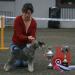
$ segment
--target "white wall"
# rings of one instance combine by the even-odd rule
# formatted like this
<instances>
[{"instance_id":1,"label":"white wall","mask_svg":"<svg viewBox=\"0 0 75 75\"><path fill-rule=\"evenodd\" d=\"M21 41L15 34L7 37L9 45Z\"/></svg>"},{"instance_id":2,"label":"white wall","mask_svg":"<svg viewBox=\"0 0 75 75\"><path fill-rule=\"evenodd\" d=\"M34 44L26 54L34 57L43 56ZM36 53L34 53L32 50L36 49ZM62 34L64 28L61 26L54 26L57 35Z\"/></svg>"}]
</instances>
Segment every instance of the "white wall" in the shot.
<instances>
[{"instance_id":1,"label":"white wall","mask_svg":"<svg viewBox=\"0 0 75 75\"><path fill-rule=\"evenodd\" d=\"M15 14L15 2L11 1L0 1L0 11L8 12L6 11L13 13L14 16ZM10 14L9 12L8 16Z\"/></svg>"},{"instance_id":2,"label":"white wall","mask_svg":"<svg viewBox=\"0 0 75 75\"><path fill-rule=\"evenodd\" d=\"M75 22L74 21L72 22L73 21L69 22L65 21L67 22L61 22L60 28L75 28Z\"/></svg>"},{"instance_id":3,"label":"white wall","mask_svg":"<svg viewBox=\"0 0 75 75\"><path fill-rule=\"evenodd\" d=\"M61 18L62 18L75 19L75 8L62 8L61 11ZM75 21L71 21L67 22L66 20L66 22L62 21L60 27L63 28L75 28Z\"/></svg>"},{"instance_id":4,"label":"white wall","mask_svg":"<svg viewBox=\"0 0 75 75\"><path fill-rule=\"evenodd\" d=\"M0 1L0 11L8 11L13 13L13 16L16 16L21 14L21 9L23 5L23 4L28 2L33 4L34 8L34 11L33 16L36 17L41 17L48 18L49 16L49 7L55 7L56 1L54 0L16 0L12 2L10 1L5 2L7 1ZM75 22L61 22L61 23L60 27L63 28L75 28ZM48 21L37 21L38 25L38 28L47 28L48 26ZM70 9L69 17L70 15L70 18L72 14L73 15L75 19L75 9L73 10ZM63 14L63 18L66 18L67 16L66 10L68 9L65 10L64 8L63 10L61 10ZM73 13L70 11L74 11L74 13ZM8 13L8 15L9 15L9 14ZM62 15L61 16L62 18Z\"/></svg>"}]
</instances>

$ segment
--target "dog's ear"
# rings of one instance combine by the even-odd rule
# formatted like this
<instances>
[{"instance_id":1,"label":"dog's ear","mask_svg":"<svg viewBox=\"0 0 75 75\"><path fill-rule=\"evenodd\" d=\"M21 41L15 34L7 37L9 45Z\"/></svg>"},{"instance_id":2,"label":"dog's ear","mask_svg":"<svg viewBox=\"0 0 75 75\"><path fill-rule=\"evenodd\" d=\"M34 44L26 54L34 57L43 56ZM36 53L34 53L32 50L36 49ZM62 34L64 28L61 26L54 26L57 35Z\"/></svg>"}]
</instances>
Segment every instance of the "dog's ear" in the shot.
<instances>
[{"instance_id":1,"label":"dog's ear","mask_svg":"<svg viewBox=\"0 0 75 75\"><path fill-rule=\"evenodd\" d=\"M33 41L35 42L31 45L36 49L37 48L44 47L45 45L45 43L40 41Z\"/></svg>"},{"instance_id":2,"label":"dog's ear","mask_svg":"<svg viewBox=\"0 0 75 75\"><path fill-rule=\"evenodd\" d=\"M40 41L38 41L38 43L40 47L45 46L45 43Z\"/></svg>"}]
</instances>

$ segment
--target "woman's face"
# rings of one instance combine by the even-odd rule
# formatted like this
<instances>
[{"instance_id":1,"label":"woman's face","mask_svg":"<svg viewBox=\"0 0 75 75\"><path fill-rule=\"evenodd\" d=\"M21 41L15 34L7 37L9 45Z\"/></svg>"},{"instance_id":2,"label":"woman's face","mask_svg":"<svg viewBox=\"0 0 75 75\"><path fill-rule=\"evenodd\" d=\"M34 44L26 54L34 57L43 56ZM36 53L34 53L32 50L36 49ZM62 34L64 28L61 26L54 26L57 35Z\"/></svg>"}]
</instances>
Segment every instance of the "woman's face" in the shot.
<instances>
[{"instance_id":1,"label":"woman's face","mask_svg":"<svg viewBox=\"0 0 75 75\"><path fill-rule=\"evenodd\" d=\"M29 9L27 12L23 12L22 14L23 18L25 21L29 21L31 18L32 13L31 12Z\"/></svg>"}]
</instances>

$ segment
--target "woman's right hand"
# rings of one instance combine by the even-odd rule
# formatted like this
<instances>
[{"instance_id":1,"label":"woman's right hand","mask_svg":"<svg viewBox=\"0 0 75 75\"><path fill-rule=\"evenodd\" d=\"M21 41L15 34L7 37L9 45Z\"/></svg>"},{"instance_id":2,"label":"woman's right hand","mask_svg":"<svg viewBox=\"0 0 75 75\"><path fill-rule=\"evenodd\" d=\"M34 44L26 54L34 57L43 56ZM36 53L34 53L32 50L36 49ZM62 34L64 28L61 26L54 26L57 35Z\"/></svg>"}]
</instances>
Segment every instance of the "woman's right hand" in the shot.
<instances>
[{"instance_id":1,"label":"woman's right hand","mask_svg":"<svg viewBox=\"0 0 75 75\"><path fill-rule=\"evenodd\" d=\"M31 40L35 40L35 38L31 36L28 36L28 39Z\"/></svg>"}]
</instances>

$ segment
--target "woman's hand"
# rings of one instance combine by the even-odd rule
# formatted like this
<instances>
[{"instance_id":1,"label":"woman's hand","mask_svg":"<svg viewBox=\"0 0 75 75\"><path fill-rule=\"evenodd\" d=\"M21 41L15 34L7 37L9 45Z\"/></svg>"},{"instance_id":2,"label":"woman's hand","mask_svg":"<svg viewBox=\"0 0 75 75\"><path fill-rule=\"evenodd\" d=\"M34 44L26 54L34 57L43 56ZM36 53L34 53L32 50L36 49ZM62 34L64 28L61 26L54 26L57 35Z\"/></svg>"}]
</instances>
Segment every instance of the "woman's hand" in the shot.
<instances>
[{"instance_id":1,"label":"woman's hand","mask_svg":"<svg viewBox=\"0 0 75 75\"><path fill-rule=\"evenodd\" d=\"M28 36L28 39L31 40L35 40L35 38L31 36Z\"/></svg>"}]
</instances>

